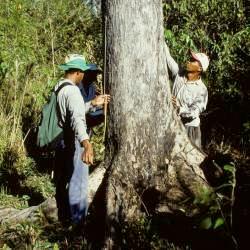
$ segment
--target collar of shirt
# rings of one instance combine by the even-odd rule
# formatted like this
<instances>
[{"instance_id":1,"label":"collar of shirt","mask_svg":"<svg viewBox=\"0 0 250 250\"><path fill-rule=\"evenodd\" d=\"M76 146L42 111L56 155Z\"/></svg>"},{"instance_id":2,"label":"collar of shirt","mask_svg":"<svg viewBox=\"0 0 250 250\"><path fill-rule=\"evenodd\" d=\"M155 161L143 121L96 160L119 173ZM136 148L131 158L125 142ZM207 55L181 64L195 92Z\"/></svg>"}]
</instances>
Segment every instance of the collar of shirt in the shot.
<instances>
[{"instance_id":1,"label":"collar of shirt","mask_svg":"<svg viewBox=\"0 0 250 250\"><path fill-rule=\"evenodd\" d=\"M68 82L72 84L73 85L77 85L75 84L74 84L72 80L66 78L62 78L60 81L60 83L64 82Z\"/></svg>"},{"instance_id":2,"label":"collar of shirt","mask_svg":"<svg viewBox=\"0 0 250 250\"><path fill-rule=\"evenodd\" d=\"M196 84L196 85L200 84L201 80L202 79L198 79L193 81L188 81L187 77L185 83L188 84Z\"/></svg>"}]
</instances>

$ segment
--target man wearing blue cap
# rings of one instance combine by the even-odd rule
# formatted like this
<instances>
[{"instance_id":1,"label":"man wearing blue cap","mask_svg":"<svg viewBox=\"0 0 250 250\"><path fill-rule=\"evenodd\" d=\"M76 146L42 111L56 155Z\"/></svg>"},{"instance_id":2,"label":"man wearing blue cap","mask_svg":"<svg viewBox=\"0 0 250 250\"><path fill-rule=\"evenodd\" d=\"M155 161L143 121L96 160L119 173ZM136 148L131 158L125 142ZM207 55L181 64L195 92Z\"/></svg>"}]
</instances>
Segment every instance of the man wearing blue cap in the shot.
<instances>
[{"instance_id":1,"label":"man wearing blue cap","mask_svg":"<svg viewBox=\"0 0 250 250\"><path fill-rule=\"evenodd\" d=\"M87 65L90 67L87 71L86 69L83 79L79 85L80 90L82 94L85 104L85 105L90 106L94 106L94 108L90 108L89 112L86 115L86 121L88 129L89 129L97 125L98 125L104 121L104 116L103 107L97 105L99 99L101 95L97 95L95 85L94 83L97 81L97 75L102 73L102 71L98 68L96 64L89 64ZM109 103L109 97L107 94L107 100Z\"/></svg>"},{"instance_id":2,"label":"man wearing blue cap","mask_svg":"<svg viewBox=\"0 0 250 250\"><path fill-rule=\"evenodd\" d=\"M103 94L87 105L85 104L78 85L83 79L85 72L91 68L86 62L84 57L82 55L74 54L66 58L65 63L58 66L65 72L64 79L60 80L55 87L55 92L63 84L68 83L57 93L57 101L59 117L59 124L63 129L63 145L60 146L56 152L56 167L55 171L56 187L56 197L58 209L58 216L60 221L65 222L69 220L76 224L80 223L82 219L86 216L88 207L88 165L93 163L93 149L91 144L89 141L89 136L87 132L86 119L85 115L92 106L97 105L103 105L107 100L108 96Z\"/></svg>"}]
</instances>

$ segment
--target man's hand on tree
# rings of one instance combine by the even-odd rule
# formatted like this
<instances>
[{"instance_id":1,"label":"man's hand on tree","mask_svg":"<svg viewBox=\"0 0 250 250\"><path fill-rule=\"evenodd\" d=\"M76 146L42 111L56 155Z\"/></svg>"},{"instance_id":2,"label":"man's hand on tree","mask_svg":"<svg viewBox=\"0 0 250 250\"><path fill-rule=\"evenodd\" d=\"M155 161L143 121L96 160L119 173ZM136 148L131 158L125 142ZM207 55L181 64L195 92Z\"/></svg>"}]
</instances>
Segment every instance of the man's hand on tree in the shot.
<instances>
[{"instance_id":1,"label":"man's hand on tree","mask_svg":"<svg viewBox=\"0 0 250 250\"><path fill-rule=\"evenodd\" d=\"M88 141L90 140L83 140L81 144L84 148L84 153L83 151L82 158L81 156L83 162L89 165L93 164L93 160L94 156L92 144Z\"/></svg>"},{"instance_id":2,"label":"man's hand on tree","mask_svg":"<svg viewBox=\"0 0 250 250\"><path fill-rule=\"evenodd\" d=\"M95 106L100 106L106 104L104 103L109 103L110 101L110 95L104 94L106 95L99 95L94 98L91 102L92 105Z\"/></svg>"}]
</instances>

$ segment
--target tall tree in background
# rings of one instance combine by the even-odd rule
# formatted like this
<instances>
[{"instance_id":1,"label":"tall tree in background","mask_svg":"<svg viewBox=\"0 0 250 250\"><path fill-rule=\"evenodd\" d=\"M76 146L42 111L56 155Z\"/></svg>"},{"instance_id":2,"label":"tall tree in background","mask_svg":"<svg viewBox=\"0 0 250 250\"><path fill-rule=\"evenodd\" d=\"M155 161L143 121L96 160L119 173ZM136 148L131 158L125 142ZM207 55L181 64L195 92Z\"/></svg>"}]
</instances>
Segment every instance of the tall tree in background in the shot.
<instances>
[{"instance_id":1,"label":"tall tree in background","mask_svg":"<svg viewBox=\"0 0 250 250\"><path fill-rule=\"evenodd\" d=\"M124 221L132 221L140 216L144 210L148 212L166 212L173 213L180 210L187 215L193 215L197 209L192 202L182 202L189 197L194 197L200 193L203 187L207 186L200 165L204 159L204 155L190 143L183 126L171 104L171 95L164 49L163 24L162 2L157 0L126 1L122 0L107 0L103 2L106 39L106 75L107 89L112 97L112 103L110 104L109 115L106 158L106 166L108 166L108 172L106 192L107 244L107 248L115 248L116 243L116 233L120 231L120 227ZM150 209L147 204L152 195L157 195L159 199Z\"/></svg>"}]
</instances>

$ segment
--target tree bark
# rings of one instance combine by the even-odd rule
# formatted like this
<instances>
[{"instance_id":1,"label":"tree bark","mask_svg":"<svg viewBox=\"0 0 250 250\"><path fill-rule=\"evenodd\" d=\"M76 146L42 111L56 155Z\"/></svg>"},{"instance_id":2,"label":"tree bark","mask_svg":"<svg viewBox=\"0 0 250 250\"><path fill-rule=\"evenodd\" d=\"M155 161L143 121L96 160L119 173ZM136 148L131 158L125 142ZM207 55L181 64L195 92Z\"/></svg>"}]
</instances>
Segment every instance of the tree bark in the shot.
<instances>
[{"instance_id":1,"label":"tree bark","mask_svg":"<svg viewBox=\"0 0 250 250\"><path fill-rule=\"evenodd\" d=\"M203 173L199 166L204 159L204 154L190 143L184 128L171 103L171 93L164 49L163 24L162 3L158 0L107 0L103 2L106 39L106 69L107 89L113 98L110 104L106 156L106 164L109 168L109 174L107 178L106 199L106 228L107 248L115 248L115 235L124 221L132 221L140 216L144 212L148 213L161 212L172 212L181 211L188 216L194 215L198 211L192 202L183 202L188 198L193 197L199 193L202 187L207 186ZM152 207L148 207L149 201L156 193L158 199Z\"/></svg>"},{"instance_id":2,"label":"tree bark","mask_svg":"<svg viewBox=\"0 0 250 250\"><path fill-rule=\"evenodd\" d=\"M106 45L106 88L113 98L109 106L107 143L105 165L107 169L103 184L105 193L105 212L106 224L103 228L105 235L106 248L115 249L119 246L116 235L121 231L123 222L128 222L136 220L143 214L164 213L173 213L180 211L187 216L192 216L200 211L194 204L191 199L198 195L203 187L208 187L200 165L204 159L204 154L190 143L184 128L171 103L171 93L164 49L163 24L162 3L158 0L104 0L103 4L106 34L107 38ZM98 186L98 182L90 194L92 198ZM99 182L101 182L104 172L101 168ZM96 180L90 180L90 184Z\"/></svg>"}]
</instances>

